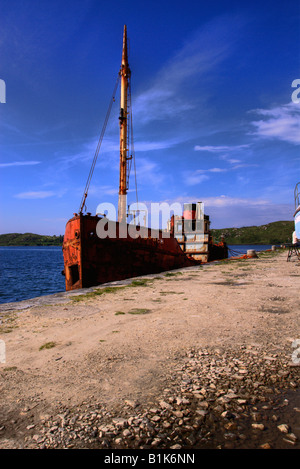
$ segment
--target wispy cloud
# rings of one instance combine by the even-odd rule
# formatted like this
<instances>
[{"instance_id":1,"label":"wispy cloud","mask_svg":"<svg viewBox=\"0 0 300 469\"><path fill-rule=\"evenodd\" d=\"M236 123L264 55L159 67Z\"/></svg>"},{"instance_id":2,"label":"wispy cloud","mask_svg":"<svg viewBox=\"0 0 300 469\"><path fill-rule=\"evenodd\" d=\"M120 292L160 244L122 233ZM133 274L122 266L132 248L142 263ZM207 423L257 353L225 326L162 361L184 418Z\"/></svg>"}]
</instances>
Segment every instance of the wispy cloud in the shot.
<instances>
[{"instance_id":1,"label":"wispy cloud","mask_svg":"<svg viewBox=\"0 0 300 469\"><path fill-rule=\"evenodd\" d=\"M232 158L228 158L228 157L229 156L225 155L222 157L221 158L226 160L227 161L231 164L234 164L241 163L241 160Z\"/></svg>"},{"instance_id":2,"label":"wispy cloud","mask_svg":"<svg viewBox=\"0 0 300 469\"><path fill-rule=\"evenodd\" d=\"M184 181L186 185L190 186L202 183L210 178L209 173L217 174L224 173L244 168L255 167L259 165L253 164L242 163L238 160L231 160L230 162L235 164L227 168L223 168L215 167L207 169L200 169L193 171L186 171L184 174Z\"/></svg>"},{"instance_id":3,"label":"wispy cloud","mask_svg":"<svg viewBox=\"0 0 300 469\"><path fill-rule=\"evenodd\" d=\"M173 118L193 109L200 104L195 102L195 95L192 97L190 91L192 83L196 88L200 78L212 72L232 53L236 38L236 25L241 26L243 22L240 17L238 23L235 18L226 15L213 20L197 31L190 37L182 47L166 64L157 74L151 86L135 98L134 103L134 114L138 119L139 123L146 123L150 121L160 121L170 117ZM205 99L202 94L201 99Z\"/></svg>"},{"instance_id":4,"label":"wispy cloud","mask_svg":"<svg viewBox=\"0 0 300 469\"><path fill-rule=\"evenodd\" d=\"M232 197L224 195L213 197L208 197L203 200L204 204L208 207L225 207L236 206L245 207L256 206L254 207L260 206L264 206L270 202L265 199L242 198L238 197Z\"/></svg>"},{"instance_id":5,"label":"wispy cloud","mask_svg":"<svg viewBox=\"0 0 300 469\"><path fill-rule=\"evenodd\" d=\"M206 174L201 174L193 172L188 172L190 173L185 174L184 181L186 185L190 186L200 184L205 181L209 179L209 176L205 175Z\"/></svg>"},{"instance_id":6,"label":"wispy cloud","mask_svg":"<svg viewBox=\"0 0 300 469\"><path fill-rule=\"evenodd\" d=\"M2 168L9 167L28 166L40 164L40 161L14 161L16 162L4 163L0 163L0 167Z\"/></svg>"},{"instance_id":7,"label":"wispy cloud","mask_svg":"<svg viewBox=\"0 0 300 469\"><path fill-rule=\"evenodd\" d=\"M207 197L201 198L201 202L208 208L217 207L228 207L232 206L247 207L252 207L265 206L271 203L268 199L260 198L250 198L235 197L224 195L218 195L220 196ZM199 195L193 195L181 196L171 199L166 200L164 201L170 204L177 202L181 204L188 203L192 203L199 200Z\"/></svg>"},{"instance_id":8,"label":"wispy cloud","mask_svg":"<svg viewBox=\"0 0 300 469\"><path fill-rule=\"evenodd\" d=\"M225 161L231 165L235 165L229 169L238 169L243 167L247 167L250 165L242 163L242 159L251 146L250 144L242 144L238 145L204 145L206 146L196 145L194 148L195 151L204 152L209 152L217 155L219 159ZM223 171L227 171L224 168Z\"/></svg>"},{"instance_id":9,"label":"wispy cloud","mask_svg":"<svg viewBox=\"0 0 300 469\"><path fill-rule=\"evenodd\" d=\"M165 179L165 174L163 173L159 164L147 158L140 158L137 166L136 171L138 181L145 181L145 183L153 188L161 188L162 185ZM138 187L142 187L143 183L138 183Z\"/></svg>"},{"instance_id":10,"label":"wispy cloud","mask_svg":"<svg viewBox=\"0 0 300 469\"><path fill-rule=\"evenodd\" d=\"M220 173L225 172L228 170L225 168L220 168L214 167L216 168L204 169L200 169L193 171L186 171L184 175L184 181L186 185L190 186L198 184L200 184L205 181L209 179L209 175L206 173Z\"/></svg>"},{"instance_id":11,"label":"wispy cloud","mask_svg":"<svg viewBox=\"0 0 300 469\"><path fill-rule=\"evenodd\" d=\"M182 139L178 138L171 138L169 139L153 141L136 141L138 142L134 144L135 151L145 152L146 151L152 151L166 149L171 148L178 144L178 143L182 142Z\"/></svg>"},{"instance_id":12,"label":"wispy cloud","mask_svg":"<svg viewBox=\"0 0 300 469\"><path fill-rule=\"evenodd\" d=\"M205 101L209 93L193 93L199 86L199 78L203 78L203 86L208 90L210 86L209 80L204 84L209 74L214 73L218 66L232 54L238 33L237 29L243 25L243 20L239 17L238 21L232 16L224 15L209 22L190 36L178 50L154 76L148 87L138 94L133 96L133 120L135 136L135 152L147 152L168 149L187 141L194 132L189 128L178 132L174 125L174 118L179 118L194 109L199 109L199 101ZM79 162L83 163L91 162L96 148L98 140L94 138L84 144L76 151L59 158L60 170L65 170ZM119 157L118 134L114 140L112 137L112 128L109 123L100 151L98 164L102 166L108 165L108 159L100 156L108 153L110 160L109 165L111 169L119 170ZM139 137L141 126L153 122L158 124L149 140ZM167 127L169 121L172 127L169 134L161 134L161 126Z\"/></svg>"},{"instance_id":13,"label":"wispy cloud","mask_svg":"<svg viewBox=\"0 0 300 469\"><path fill-rule=\"evenodd\" d=\"M250 133L258 137L269 139L276 139L297 145L300 144L300 105L292 102L287 104L269 109L257 109L250 112L255 113L259 116L263 116L261 120L256 120L251 122L251 125L255 127L255 131Z\"/></svg>"},{"instance_id":14,"label":"wispy cloud","mask_svg":"<svg viewBox=\"0 0 300 469\"><path fill-rule=\"evenodd\" d=\"M214 145L216 146L208 145L204 146L196 145L194 148L195 151L206 151L214 153L218 153L226 151L237 151L242 150L246 148L249 148L249 144L245 144L241 145L230 145L232 146L226 145Z\"/></svg>"},{"instance_id":15,"label":"wispy cloud","mask_svg":"<svg viewBox=\"0 0 300 469\"><path fill-rule=\"evenodd\" d=\"M243 226L260 225L279 220L290 220L292 211L290 205L282 203L280 204L272 202L270 199L261 197L254 198L248 197L238 197L223 195L199 198L199 194L193 194L182 196L171 199L167 199L163 201L171 205L176 203L182 205L185 203L194 203L200 200L204 205L204 210L205 214L209 215L213 228L239 227Z\"/></svg>"},{"instance_id":16,"label":"wispy cloud","mask_svg":"<svg viewBox=\"0 0 300 469\"><path fill-rule=\"evenodd\" d=\"M199 174L207 172L218 173L222 172L226 172L227 170L226 168L222 168L214 167L215 168L205 169L200 169L196 170L196 173L200 173Z\"/></svg>"},{"instance_id":17,"label":"wispy cloud","mask_svg":"<svg viewBox=\"0 0 300 469\"><path fill-rule=\"evenodd\" d=\"M55 196L57 195L55 192L51 191L31 191L27 192L23 192L15 195L16 198L23 199L42 199Z\"/></svg>"}]
</instances>

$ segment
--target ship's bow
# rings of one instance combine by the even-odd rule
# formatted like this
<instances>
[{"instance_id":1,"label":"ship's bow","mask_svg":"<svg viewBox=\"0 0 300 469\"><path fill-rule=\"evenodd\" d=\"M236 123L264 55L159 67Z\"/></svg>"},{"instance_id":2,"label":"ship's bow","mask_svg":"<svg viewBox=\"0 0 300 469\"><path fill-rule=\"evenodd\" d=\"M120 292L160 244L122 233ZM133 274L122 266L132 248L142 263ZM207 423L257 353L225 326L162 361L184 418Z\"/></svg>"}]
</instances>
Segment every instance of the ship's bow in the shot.
<instances>
[{"instance_id":1,"label":"ship's bow","mask_svg":"<svg viewBox=\"0 0 300 469\"><path fill-rule=\"evenodd\" d=\"M82 288L82 260L81 237L81 217L76 215L68 221L66 226L63 244L64 272L65 277L66 291Z\"/></svg>"}]
</instances>

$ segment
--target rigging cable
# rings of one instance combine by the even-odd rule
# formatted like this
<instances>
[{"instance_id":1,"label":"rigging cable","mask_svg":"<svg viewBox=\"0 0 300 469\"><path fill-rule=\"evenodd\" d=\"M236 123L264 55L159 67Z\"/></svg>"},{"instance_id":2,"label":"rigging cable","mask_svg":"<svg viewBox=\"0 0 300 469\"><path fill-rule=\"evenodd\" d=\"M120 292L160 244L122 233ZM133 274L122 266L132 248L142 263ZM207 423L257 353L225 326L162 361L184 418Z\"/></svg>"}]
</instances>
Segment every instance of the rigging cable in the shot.
<instances>
[{"instance_id":1,"label":"rigging cable","mask_svg":"<svg viewBox=\"0 0 300 469\"><path fill-rule=\"evenodd\" d=\"M131 99L131 82L129 85L129 95L130 115L130 123L131 143L131 151L133 159L134 166L135 184L136 197L137 207L137 211L138 209L138 195L137 184L136 165L135 154L134 145L133 126L132 104Z\"/></svg>"},{"instance_id":2,"label":"rigging cable","mask_svg":"<svg viewBox=\"0 0 300 469\"><path fill-rule=\"evenodd\" d=\"M109 118L113 103L115 102L115 96L118 86L120 80L120 76L118 76L114 89L113 93L107 112L101 133L99 139L95 153L90 171L88 177L85 188L84 193L82 197L80 206L79 213L82 213L88 193L89 188L92 177L96 163L104 135Z\"/></svg>"}]
</instances>

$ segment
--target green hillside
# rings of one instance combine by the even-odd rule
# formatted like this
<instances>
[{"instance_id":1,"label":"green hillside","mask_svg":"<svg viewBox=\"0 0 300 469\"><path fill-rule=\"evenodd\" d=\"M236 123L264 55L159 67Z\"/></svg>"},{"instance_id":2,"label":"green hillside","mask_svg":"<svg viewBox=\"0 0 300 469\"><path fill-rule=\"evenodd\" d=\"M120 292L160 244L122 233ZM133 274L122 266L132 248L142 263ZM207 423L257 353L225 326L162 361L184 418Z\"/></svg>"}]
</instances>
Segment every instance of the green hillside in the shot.
<instances>
[{"instance_id":1,"label":"green hillside","mask_svg":"<svg viewBox=\"0 0 300 469\"><path fill-rule=\"evenodd\" d=\"M9 234L4 234L0 235L0 246L47 246L51 245L56 246L62 245L63 239L63 235L57 236L48 236L29 233L22 234L18 233L11 233Z\"/></svg>"},{"instance_id":2,"label":"green hillside","mask_svg":"<svg viewBox=\"0 0 300 469\"><path fill-rule=\"evenodd\" d=\"M211 230L214 241L220 241L222 233L224 236L227 244L277 244L292 243L292 233L294 230L294 221L279 221L264 225L235 228L213 229ZM29 233L22 234L18 233L0 234L0 246L40 246L47 245L60 246L63 242L63 236L48 236Z\"/></svg>"},{"instance_id":3,"label":"green hillside","mask_svg":"<svg viewBox=\"0 0 300 469\"><path fill-rule=\"evenodd\" d=\"M292 234L294 230L294 221L279 221L264 225L235 228L213 229L211 230L214 241L219 241L223 233L227 244L271 244L271 245L288 243L292 243Z\"/></svg>"}]
</instances>

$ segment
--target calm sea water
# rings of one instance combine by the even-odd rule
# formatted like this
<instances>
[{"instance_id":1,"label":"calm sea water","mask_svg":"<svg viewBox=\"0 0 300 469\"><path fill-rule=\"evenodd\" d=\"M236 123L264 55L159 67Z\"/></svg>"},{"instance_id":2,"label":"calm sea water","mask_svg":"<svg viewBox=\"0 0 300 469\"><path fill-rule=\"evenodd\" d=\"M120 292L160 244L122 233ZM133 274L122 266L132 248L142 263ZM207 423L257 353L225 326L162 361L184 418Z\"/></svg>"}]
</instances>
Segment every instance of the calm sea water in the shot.
<instances>
[{"instance_id":1,"label":"calm sea water","mask_svg":"<svg viewBox=\"0 0 300 469\"><path fill-rule=\"evenodd\" d=\"M38 246L34 247L28 246L17 246L15 247L0 247L0 303L14 302L65 291L65 283L64 276L60 273L63 269L63 261L62 248L59 246ZM270 245L237 245L228 247L234 251L234 256L236 252L243 254L247 253L247 249L254 249L258 251L270 249Z\"/></svg>"},{"instance_id":2,"label":"calm sea water","mask_svg":"<svg viewBox=\"0 0 300 469\"><path fill-rule=\"evenodd\" d=\"M14 302L59 292L65 290L65 282L64 277L61 273L64 267L63 262L62 247L58 246L17 246L15 247L0 247L0 303Z\"/></svg>"}]
</instances>

